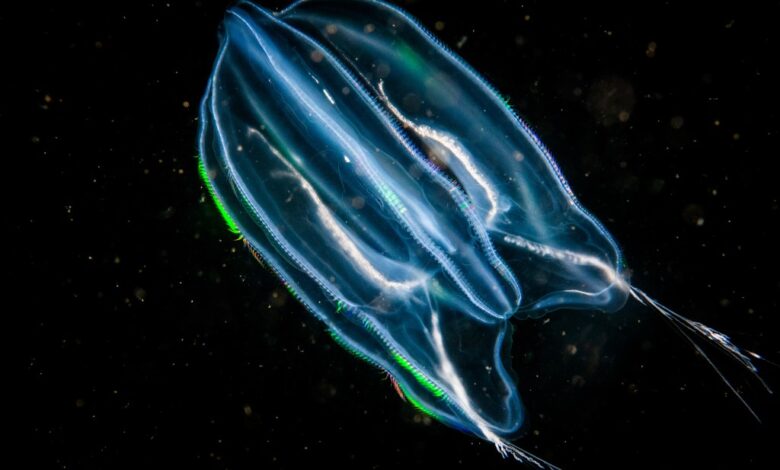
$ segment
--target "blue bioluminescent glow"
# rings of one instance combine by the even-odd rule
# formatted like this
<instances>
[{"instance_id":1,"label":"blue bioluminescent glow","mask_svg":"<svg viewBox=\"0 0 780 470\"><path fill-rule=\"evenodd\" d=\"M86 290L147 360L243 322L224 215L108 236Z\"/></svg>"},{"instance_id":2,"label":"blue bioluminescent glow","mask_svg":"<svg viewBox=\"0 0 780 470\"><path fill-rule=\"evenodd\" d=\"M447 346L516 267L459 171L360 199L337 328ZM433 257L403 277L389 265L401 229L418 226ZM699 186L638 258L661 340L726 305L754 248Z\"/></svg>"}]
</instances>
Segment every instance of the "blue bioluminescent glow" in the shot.
<instances>
[{"instance_id":1,"label":"blue bioluminescent glow","mask_svg":"<svg viewBox=\"0 0 780 470\"><path fill-rule=\"evenodd\" d=\"M615 313L632 297L670 319L681 331L709 339L753 372L752 354L736 348L725 335L674 313L628 283L617 244L603 226L576 199L547 149L493 88L470 67L406 13L384 2L367 0L305 0L275 14L244 1L228 11L221 34L221 45L201 108L200 150L202 175L228 225L279 276L298 300L326 325L334 339L357 356L390 373L398 389L414 406L447 424L493 442L502 454L541 465L546 463L508 442L523 423L524 413L514 376L506 367L512 318L538 317L556 309L593 309Z\"/></svg>"}]
</instances>

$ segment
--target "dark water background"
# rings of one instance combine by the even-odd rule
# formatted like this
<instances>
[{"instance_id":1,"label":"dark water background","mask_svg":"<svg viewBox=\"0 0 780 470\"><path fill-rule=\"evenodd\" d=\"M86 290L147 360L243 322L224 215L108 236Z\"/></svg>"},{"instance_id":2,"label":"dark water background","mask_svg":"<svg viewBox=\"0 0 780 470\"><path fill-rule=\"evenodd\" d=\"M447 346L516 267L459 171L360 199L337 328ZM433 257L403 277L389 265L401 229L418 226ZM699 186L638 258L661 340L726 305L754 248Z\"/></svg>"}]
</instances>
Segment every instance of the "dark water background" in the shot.
<instances>
[{"instance_id":1,"label":"dark water background","mask_svg":"<svg viewBox=\"0 0 780 470\"><path fill-rule=\"evenodd\" d=\"M5 155L23 166L9 173L12 245L12 296L25 302L13 315L23 321L14 358L23 371L22 431L27 468L297 468L303 464L390 468L422 464L459 468L508 466L488 444L422 418L400 400L382 374L346 354L225 229L196 175L197 107L217 49L216 31L228 2L161 1L36 5L27 15L2 17L4 26L21 26L28 32L9 44L30 60L22 68L23 86L7 93L23 100L22 154ZM762 2L760 10L727 3L689 11L682 2L628 2L616 8L545 2L443 1L398 2L433 30L442 21L440 36L504 92L552 151L579 198L622 244L635 284L677 310L733 336L736 343L780 361L778 243L778 82L777 2ZM683 466L728 468L771 467L778 441L778 406L745 373L714 353L765 421L758 425L692 349L658 316L632 303L614 316L560 310L545 321L516 322L513 363L530 417L519 445L564 468ZM765 368L770 385L780 389L780 372Z\"/></svg>"}]
</instances>

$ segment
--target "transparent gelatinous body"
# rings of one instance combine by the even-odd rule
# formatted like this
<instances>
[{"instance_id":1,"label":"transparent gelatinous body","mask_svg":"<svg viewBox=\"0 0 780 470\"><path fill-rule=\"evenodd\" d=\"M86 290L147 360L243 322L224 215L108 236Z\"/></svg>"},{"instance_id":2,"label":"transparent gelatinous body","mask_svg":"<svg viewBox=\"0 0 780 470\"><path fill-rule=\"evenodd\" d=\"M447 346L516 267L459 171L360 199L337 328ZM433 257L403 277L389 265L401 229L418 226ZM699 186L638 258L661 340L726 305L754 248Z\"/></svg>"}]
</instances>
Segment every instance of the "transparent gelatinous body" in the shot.
<instances>
[{"instance_id":1,"label":"transparent gelatinous body","mask_svg":"<svg viewBox=\"0 0 780 470\"><path fill-rule=\"evenodd\" d=\"M512 316L534 317L559 308L583 308L614 312L635 292L621 276L621 254L607 231L578 203L551 157L536 137L482 78L405 13L381 1L305 0L275 14L247 2L228 10L221 34L221 46L202 106L200 146L202 174L230 225L283 280L298 299L329 328L334 339L361 358L389 372L412 404L451 426L474 433L525 459L533 458L505 442L523 423L523 411L515 380L507 365Z\"/></svg>"}]
</instances>

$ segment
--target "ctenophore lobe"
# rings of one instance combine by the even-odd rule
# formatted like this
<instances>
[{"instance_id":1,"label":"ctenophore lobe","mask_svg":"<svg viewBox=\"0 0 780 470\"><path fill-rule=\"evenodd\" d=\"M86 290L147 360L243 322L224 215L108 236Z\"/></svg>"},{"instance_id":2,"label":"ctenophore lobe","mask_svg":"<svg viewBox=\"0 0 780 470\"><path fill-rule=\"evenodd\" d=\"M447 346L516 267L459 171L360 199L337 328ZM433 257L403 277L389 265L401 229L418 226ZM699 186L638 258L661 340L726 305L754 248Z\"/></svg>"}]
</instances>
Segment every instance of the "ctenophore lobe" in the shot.
<instances>
[{"instance_id":1,"label":"ctenophore lobe","mask_svg":"<svg viewBox=\"0 0 780 470\"><path fill-rule=\"evenodd\" d=\"M310 0L274 14L246 2L229 10L222 28L220 49L201 108L200 150L204 176L224 213L248 244L284 281L292 293L330 328L333 338L359 357L389 372L412 404L452 426L477 434L502 448L523 422L523 411L513 377L506 367L512 314L535 315L560 307L617 309L626 301L626 287L618 271L618 248L598 223L579 206L546 151L485 83L403 13L379 1Z\"/></svg>"}]
</instances>

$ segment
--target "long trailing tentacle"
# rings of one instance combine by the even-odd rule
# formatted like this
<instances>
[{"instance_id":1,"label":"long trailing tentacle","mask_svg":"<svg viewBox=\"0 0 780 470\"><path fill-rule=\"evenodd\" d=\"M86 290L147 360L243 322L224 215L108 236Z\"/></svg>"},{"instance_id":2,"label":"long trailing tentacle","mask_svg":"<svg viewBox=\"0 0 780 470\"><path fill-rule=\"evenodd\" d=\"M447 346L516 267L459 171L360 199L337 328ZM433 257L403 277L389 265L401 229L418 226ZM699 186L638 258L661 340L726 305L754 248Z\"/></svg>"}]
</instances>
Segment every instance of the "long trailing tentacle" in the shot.
<instances>
[{"instance_id":1,"label":"long trailing tentacle","mask_svg":"<svg viewBox=\"0 0 780 470\"><path fill-rule=\"evenodd\" d=\"M672 324L686 339L692 346L707 362L719 376L726 385L754 417L758 422L762 422L757 414L701 347L692 339L690 332L709 341L748 370L771 395L772 390L759 374L757 368L752 359L766 360L761 356L754 352L742 349L735 345L728 336L701 323L689 319L661 304L640 289L632 286L629 291L632 297L642 304L658 312Z\"/></svg>"},{"instance_id":2,"label":"long trailing tentacle","mask_svg":"<svg viewBox=\"0 0 780 470\"><path fill-rule=\"evenodd\" d=\"M509 442L501 440L496 440L494 444L497 450L502 457L506 458L510 456L520 463L531 465L531 464L540 469L560 470L560 468L523 449Z\"/></svg>"}]
</instances>

